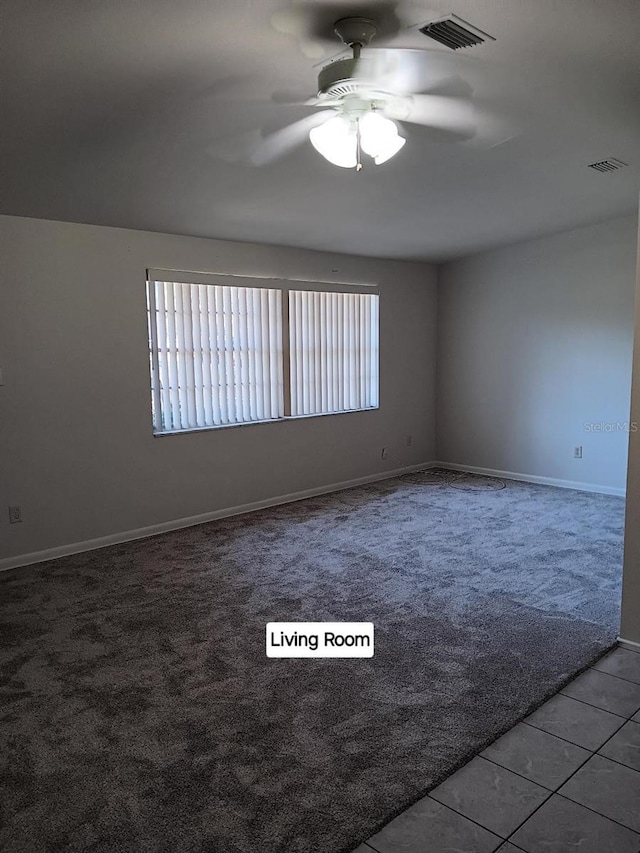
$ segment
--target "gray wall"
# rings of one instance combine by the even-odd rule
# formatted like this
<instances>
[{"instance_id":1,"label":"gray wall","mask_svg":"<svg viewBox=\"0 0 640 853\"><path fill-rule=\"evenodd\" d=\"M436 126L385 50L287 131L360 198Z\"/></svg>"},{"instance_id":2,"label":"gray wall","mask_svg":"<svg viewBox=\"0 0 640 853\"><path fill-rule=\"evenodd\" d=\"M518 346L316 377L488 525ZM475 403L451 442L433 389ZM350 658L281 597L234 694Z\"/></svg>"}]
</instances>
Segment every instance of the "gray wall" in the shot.
<instances>
[{"instance_id":1,"label":"gray wall","mask_svg":"<svg viewBox=\"0 0 640 853\"><path fill-rule=\"evenodd\" d=\"M0 482L0 556L8 558L345 481L433 460L435 444L436 269L430 266L22 218L0 217L2 304L0 311L0 362L6 383L0 390L0 439L2 470ZM381 297L381 403L380 410L156 438L152 437L145 300L145 268L168 268L379 284ZM8 525L7 505L21 505L24 522ZM391 450L388 460L380 460L383 445Z\"/></svg>"},{"instance_id":2,"label":"gray wall","mask_svg":"<svg viewBox=\"0 0 640 853\"><path fill-rule=\"evenodd\" d=\"M444 265L440 270L438 305L437 457L441 461L580 483L614 491L625 489L628 435L624 429L600 427L603 431L587 431L585 424L627 424L629 420L637 218L628 217L488 252ZM583 445L583 459L573 459L573 447Z\"/></svg>"},{"instance_id":3,"label":"gray wall","mask_svg":"<svg viewBox=\"0 0 640 853\"><path fill-rule=\"evenodd\" d=\"M622 606L622 618L620 636L636 643L640 643L640 431L630 434L626 513L625 546ZM635 334L631 416L633 421L640 424L640 231L638 231L638 242L637 283L635 310Z\"/></svg>"}]
</instances>

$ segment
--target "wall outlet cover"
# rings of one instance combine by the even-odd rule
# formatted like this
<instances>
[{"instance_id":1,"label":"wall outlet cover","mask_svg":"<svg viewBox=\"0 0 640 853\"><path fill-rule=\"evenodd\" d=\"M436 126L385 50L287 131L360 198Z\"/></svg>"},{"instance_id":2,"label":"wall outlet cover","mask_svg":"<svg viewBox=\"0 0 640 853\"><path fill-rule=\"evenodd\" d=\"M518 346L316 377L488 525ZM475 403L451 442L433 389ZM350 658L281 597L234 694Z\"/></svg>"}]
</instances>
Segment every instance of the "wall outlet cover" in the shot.
<instances>
[{"instance_id":1,"label":"wall outlet cover","mask_svg":"<svg viewBox=\"0 0 640 853\"><path fill-rule=\"evenodd\" d=\"M21 506L8 506L9 514L9 519L10 523L18 523L22 522L21 510Z\"/></svg>"}]
</instances>

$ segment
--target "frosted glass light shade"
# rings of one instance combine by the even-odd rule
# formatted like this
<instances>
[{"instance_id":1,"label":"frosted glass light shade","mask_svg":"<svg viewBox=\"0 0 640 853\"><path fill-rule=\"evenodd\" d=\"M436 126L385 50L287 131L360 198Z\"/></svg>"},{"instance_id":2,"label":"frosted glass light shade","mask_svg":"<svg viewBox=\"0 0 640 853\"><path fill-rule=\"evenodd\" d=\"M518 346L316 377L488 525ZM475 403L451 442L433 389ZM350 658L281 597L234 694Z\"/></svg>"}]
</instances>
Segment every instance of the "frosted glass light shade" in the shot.
<instances>
[{"instance_id":1,"label":"frosted glass light shade","mask_svg":"<svg viewBox=\"0 0 640 853\"><path fill-rule=\"evenodd\" d=\"M392 157L404 146L406 139L396 134L395 138L389 142L387 146L374 157L374 162L378 165L382 164Z\"/></svg>"},{"instance_id":2,"label":"frosted glass light shade","mask_svg":"<svg viewBox=\"0 0 640 853\"><path fill-rule=\"evenodd\" d=\"M376 164L380 164L389 159L401 149L407 140L399 136L397 128L394 122L376 112L369 112L364 115L360 121L361 146L363 150L373 158Z\"/></svg>"},{"instance_id":3,"label":"frosted glass light shade","mask_svg":"<svg viewBox=\"0 0 640 853\"><path fill-rule=\"evenodd\" d=\"M327 160L335 165L346 168L354 168L357 163L357 144L355 123L342 116L336 116L311 130L309 136L311 142L315 149Z\"/></svg>"}]
</instances>

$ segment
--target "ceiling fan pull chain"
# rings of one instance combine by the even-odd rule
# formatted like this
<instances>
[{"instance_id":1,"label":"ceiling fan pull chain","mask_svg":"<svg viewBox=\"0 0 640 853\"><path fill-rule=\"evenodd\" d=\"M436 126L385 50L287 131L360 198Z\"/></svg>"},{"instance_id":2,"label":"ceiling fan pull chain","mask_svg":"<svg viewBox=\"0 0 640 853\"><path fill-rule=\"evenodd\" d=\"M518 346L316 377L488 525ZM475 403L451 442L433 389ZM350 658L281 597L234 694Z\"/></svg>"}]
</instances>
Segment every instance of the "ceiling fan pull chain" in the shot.
<instances>
[{"instance_id":1,"label":"ceiling fan pull chain","mask_svg":"<svg viewBox=\"0 0 640 853\"><path fill-rule=\"evenodd\" d=\"M361 142L360 121L359 117L356 121L356 165L355 167L357 172L361 171L363 167L361 160Z\"/></svg>"}]
</instances>

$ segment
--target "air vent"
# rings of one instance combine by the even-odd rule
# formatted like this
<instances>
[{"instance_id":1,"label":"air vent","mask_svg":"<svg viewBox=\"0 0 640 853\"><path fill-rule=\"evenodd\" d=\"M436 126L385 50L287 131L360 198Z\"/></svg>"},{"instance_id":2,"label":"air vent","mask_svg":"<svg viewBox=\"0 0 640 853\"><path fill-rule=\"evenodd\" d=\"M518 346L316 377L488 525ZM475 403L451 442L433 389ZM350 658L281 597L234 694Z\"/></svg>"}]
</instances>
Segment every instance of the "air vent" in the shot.
<instances>
[{"instance_id":1,"label":"air vent","mask_svg":"<svg viewBox=\"0 0 640 853\"><path fill-rule=\"evenodd\" d=\"M488 40L495 40L494 37L482 31L455 15L451 14L444 18L427 24L418 29L421 33L454 50L475 46L483 43Z\"/></svg>"},{"instance_id":2,"label":"air vent","mask_svg":"<svg viewBox=\"0 0 640 853\"><path fill-rule=\"evenodd\" d=\"M600 172L608 172L615 171L627 165L626 163L616 158L611 158L589 164L588 167Z\"/></svg>"}]
</instances>

